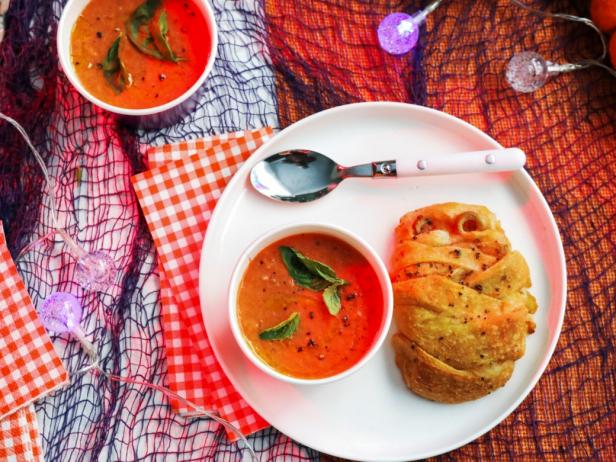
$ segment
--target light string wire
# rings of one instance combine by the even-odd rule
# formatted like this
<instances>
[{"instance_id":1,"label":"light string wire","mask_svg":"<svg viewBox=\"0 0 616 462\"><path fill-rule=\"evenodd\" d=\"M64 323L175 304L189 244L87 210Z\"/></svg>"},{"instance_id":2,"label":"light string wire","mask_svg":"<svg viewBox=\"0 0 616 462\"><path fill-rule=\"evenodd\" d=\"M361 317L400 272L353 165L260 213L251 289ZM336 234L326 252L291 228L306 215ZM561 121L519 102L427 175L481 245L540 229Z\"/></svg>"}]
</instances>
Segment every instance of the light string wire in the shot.
<instances>
[{"instance_id":1,"label":"light string wire","mask_svg":"<svg viewBox=\"0 0 616 462\"><path fill-rule=\"evenodd\" d=\"M22 137L30 149L43 174L50 202L50 207L52 219L52 225L55 230L51 232L31 243L22 250L16 259L18 259L41 242L51 237L56 232L60 234L73 253L76 258L80 258L87 253L84 249L79 246L60 224L58 216L58 210L54 190L54 184L46 165L40 153L31 141L29 136L24 128L14 119L0 112L0 119L4 120L15 128Z\"/></svg>"},{"instance_id":2,"label":"light string wire","mask_svg":"<svg viewBox=\"0 0 616 462\"><path fill-rule=\"evenodd\" d=\"M600 39L602 47L601 55L595 59L582 59L576 62L563 64L559 65L558 72L569 72L579 69L583 69L595 66L602 68L607 71L616 78L616 71L602 62L607 57L608 49L606 40L604 35L591 19L563 13L553 13L537 9L527 5L520 0L509 0L514 4L521 8L539 16L548 18L552 18L581 23L594 30L598 35Z\"/></svg>"},{"instance_id":3,"label":"light string wire","mask_svg":"<svg viewBox=\"0 0 616 462\"><path fill-rule=\"evenodd\" d=\"M430 3L423 9L421 10L412 17L419 22L423 22L427 17L432 12L437 9L444 0L435 0Z\"/></svg>"},{"instance_id":4,"label":"light string wire","mask_svg":"<svg viewBox=\"0 0 616 462\"><path fill-rule=\"evenodd\" d=\"M205 416L219 423L239 438L247 448L253 460L257 460L254 450L241 431L228 421L216 415L216 411L209 411L165 387L127 377L117 376L106 371L100 367L97 354L91 347L91 343L77 334L78 339L92 360L91 364L70 375L75 376L81 375L91 371L100 374L109 380L124 383L142 386L159 391L168 397L176 399L188 407L192 408L195 412L183 415L187 417L194 417ZM60 234L65 242L78 258L86 254L85 250L81 248L60 224L54 190L54 184L43 158L33 144L24 128L14 119L0 112L0 117L15 128L19 132L31 151L44 176L50 203L51 214L54 230L50 232L23 248L17 257L16 262L40 243L52 237L56 232ZM591 19L563 13L552 13L530 7L519 0L510 0L513 4L532 13L543 17L560 19L581 23L593 29L600 37L602 48L602 54L597 59L583 59L573 63L566 63L558 70L565 72L596 66L603 68L616 78L616 71L601 62L607 57L607 44L604 36ZM441 4L443 0L435 0L419 13L423 19Z\"/></svg>"},{"instance_id":5,"label":"light string wire","mask_svg":"<svg viewBox=\"0 0 616 462\"><path fill-rule=\"evenodd\" d=\"M195 417L207 417L215 421L235 435L243 442L253 461L258 460L253 448L242 431L230 422L218 415L216 411L207 410L167 388L153 383L142 381L129 377L124 377L112 374L104 370L99 364L99 357L90 341L86 338L78 325L72 332L79 341L91 360L91 364L74 372L70 376L76 376L91 372L98 373L111 381L142 386L158 391L167 397L176 399L186 406L192 408L194 412L182 415L188 418ZM31 141L25 129L14 119L0 112L0 118L6 121L18 131L32 152L43 174L50 199L50 205L54 230L26 246L19 254L16 259L16 263L25 255L41 242L49 238L56 232L60 233L71 249L76 252L78 256L86 254L85 250L81 249L77 244L60 225L57 213L57 208L54 193L53 183L46 165L42 157Z\"/></svg>"},{"instance_id":6,"label":"light string wire","mask_svg":"<svg viewBox=\"0 0 616 462\"><path fill-rule=\"evenodd\" d=\"M201 417L207 417L217 422L235 435L242 441L249 453L253 461L259 461L251 445L241 430L225 419L217 415L216 411L209 411L165 387L149 382L142 381L128 377L124 377L109 373L100 367L98 357L95 352L89 350L88 354L92 360L91 364L72 373L71 376L76 376L85 374L89 372L99 373L110 381L113 381L146 387L160 392L168 397L176 399L186 406L192 408L194 412L181 414L186 418Z\"/></svg>"}]
</instances>

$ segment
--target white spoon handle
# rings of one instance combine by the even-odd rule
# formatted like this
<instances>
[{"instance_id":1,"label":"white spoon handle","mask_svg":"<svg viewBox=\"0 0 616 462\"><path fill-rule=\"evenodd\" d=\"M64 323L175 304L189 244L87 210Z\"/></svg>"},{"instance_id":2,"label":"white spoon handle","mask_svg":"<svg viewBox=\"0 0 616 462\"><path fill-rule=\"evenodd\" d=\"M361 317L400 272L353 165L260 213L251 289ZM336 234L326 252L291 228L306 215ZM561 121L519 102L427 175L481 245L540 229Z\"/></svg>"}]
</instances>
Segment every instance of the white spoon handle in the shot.
<instances>
[{"instance_id":1,"label":"white spoon handle","mask_svg":"<svg viewBox=\"0 0 616 462\"><path fill-rule=\"evenodd\" d=\"M423 156L410 156L406 158L401 158L396 161L397 177L442 175L468 173L479 173L513 171L520 169L524 166L526 159L525 153L520 148L507 148L478 151L451 153L453 154L434 156L429 155Z\"/></svg>"}]
</instances>

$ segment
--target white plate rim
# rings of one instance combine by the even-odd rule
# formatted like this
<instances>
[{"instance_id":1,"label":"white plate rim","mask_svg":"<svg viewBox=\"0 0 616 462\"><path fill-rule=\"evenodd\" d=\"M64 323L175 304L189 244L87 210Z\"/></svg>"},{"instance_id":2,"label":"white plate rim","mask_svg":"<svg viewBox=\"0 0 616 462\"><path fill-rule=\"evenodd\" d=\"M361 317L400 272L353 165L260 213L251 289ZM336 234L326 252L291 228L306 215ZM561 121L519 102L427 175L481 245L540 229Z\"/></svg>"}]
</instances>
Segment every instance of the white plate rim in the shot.
<instances>
[{"instance_id":1,"label":"white plate rim","mask_svg":"<svg viewBox=\"0 0 616 462\"><path fill-rule=\"evenodd\" d=\"M542 362L522 393L501 415L471 435L455 443L436 450L412 455L412 461L437 456L457 449L471 442L490 431L508 417L524 400L534 388L544 373L552 357L561 334L567 304L567 272L566 261L560 233L552 212L540 189L525 169L518 171L528 184L539 201L550 225L550 230L555 239L561 273L561 294L556 294L561 300L560 310L553 336ZM235 185L244 177L243 173L249 170L255 159L259 158L280 136L287 135L318 119L359 107L378 109L382 108L405 109L426 113L436 117L440 117L473 132L493 148L503 148L503 146L487 134L464 120L438 110L413 104L388 101L353 103L334 107L311 115L292 124L279 132L258 148L233 176L220 197L209 221L210 225L218 219L227 203L232 200L231 191L235 189ZM199 271L199 294L202 314L209 339L210 333L207 326L204 287L207 248L212 245L212 234L206 232L202 248ZM300 436L294 435L292 431L277 429L297 442L320 452L337 457L348 458L346 455L311 442L304 441ZM210 340L211 347L227 377L236 389L241 388L227 365L219 359L220 354L215 341ZM245 395L241 395L259 414L263 414ZM384 459L361 459L367 462L380 462ZM403 461L410 458L397 459Z\"/></svg>"}]
</instances>

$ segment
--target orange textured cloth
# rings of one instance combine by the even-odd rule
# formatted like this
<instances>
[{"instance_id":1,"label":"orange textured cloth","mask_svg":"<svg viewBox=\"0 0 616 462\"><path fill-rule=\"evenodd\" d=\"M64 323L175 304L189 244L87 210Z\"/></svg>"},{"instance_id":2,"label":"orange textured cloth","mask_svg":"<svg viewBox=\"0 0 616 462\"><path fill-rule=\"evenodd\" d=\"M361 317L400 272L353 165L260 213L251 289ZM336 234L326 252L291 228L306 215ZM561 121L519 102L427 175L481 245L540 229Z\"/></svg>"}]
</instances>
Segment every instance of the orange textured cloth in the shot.
<instances>
[{"instance_id":1,"label":"orange textured cloth","mask_svg":"<svg viewBox=\"0 0 616 462\"><path fill-rule=\"evenodd\" d=\"M429 106L462 118L481 129L506 146L521 146L528 154L527 168L541 189L553 211L562 234L569 275L568 307L559 344L544 376L521 406L492 431L440 460L616 460L616 354L614 350L616 324L616 81L605 71L595 68L555 77L534 94L516 94L504 80L504 68L513 54L526 49L536 51L557 62L599 54L599 39L587 28L533 15L505 0L447 1L431 15L421 32L420 44L414 53L401 57L387 56L378 46L375 30L384 14L395 11L413 12L427 2L373 2L316 0L293 2L265 1L270 52L277 79L281 124L285 126L320 110L346 103L370 100L404 101ZM586 2L554 1L547 4L549 10L587 16ZM546 8L546 2L526 1L538 8Z\"/></svg>"}]
</instances>

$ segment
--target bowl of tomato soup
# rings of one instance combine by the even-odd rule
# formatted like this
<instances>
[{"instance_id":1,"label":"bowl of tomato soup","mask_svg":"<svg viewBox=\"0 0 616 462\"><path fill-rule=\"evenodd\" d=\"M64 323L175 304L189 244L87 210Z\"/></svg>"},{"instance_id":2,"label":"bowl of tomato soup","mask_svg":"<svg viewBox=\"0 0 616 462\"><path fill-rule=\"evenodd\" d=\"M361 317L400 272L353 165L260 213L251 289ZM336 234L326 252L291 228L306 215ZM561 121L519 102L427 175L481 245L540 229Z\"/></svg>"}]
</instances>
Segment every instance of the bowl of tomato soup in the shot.
<instances>
[{"instance_id":1,"label":"bowl of tomato soup","mask_svg":"<svg viewBox=\"0 0 616 462\"><path fill-rule=\"evenodd\" d=\"M213 67L217 45L217 30L213 12L207 0L69 0L62 13L58 28L57 46L61 67L71 83L81 95L96 105L121 116L126 121L150 128L172 124L195 108L204 82Z\"/></svg>"},{"instance_id":2,"label":"bowl of tomato soup","mask_svg":"<svg viewBox=\"0 0 616 462\"><path fill-rule=\"evenodd\" d=\"M346 377L361 368L378 351L386 336L392 319L393 299L391 284L385 265L372 247L357 235L340 227L323 224L295 224L273 230L254 242L243 254L237 264L229 287L229 308L231 328L237 342L244 353L257 367L277 379L298 384L315 384L326 383Z\"/></svg>"}]
</instances>

